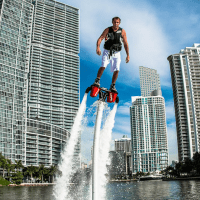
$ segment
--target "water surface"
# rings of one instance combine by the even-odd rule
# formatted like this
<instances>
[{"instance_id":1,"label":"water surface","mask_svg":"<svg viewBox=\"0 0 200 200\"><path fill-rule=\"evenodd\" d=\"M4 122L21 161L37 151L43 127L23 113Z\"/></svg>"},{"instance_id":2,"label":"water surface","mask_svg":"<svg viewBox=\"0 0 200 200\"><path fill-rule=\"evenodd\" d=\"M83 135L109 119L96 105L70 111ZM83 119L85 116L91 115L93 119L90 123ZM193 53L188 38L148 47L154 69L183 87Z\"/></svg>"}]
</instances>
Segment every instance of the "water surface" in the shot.
<instances>
[{"instance_id":1,"label":"water surface","mask_svg":"<svg viewBox=\"0 0 200 200\"><path fill-rule=\"evenodd\" d=\"M200 199L200 181L194 180L189 181L147 181L127 183L109 183L106 188L107 194L107 200L134 200L153 199L157 200L162 199L162 200L171 199L184 200L191 199L195 200L196 199ZM53 193L53 186L24 187L0 187L0 199L3 200L54 200ZM82 191L74 189L74 194L76 194L76 197L71 199L84 200L90 200L87 194L88 194L89 186L85 186Z\"/></svg>"}]
</instances>

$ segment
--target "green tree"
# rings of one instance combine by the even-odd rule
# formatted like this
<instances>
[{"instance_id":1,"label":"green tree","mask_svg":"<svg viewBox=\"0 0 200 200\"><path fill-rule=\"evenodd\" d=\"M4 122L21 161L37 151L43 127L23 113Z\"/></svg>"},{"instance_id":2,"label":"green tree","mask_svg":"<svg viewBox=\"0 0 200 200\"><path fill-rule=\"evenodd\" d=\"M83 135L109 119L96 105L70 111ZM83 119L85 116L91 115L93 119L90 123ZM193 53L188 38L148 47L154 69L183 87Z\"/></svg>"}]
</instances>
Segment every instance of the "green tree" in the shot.
<instances>
[{"instance_id":1,"label":"green tree","mask_svg":"<svg viewBox=\"0 0 200 200\"><path fill-rule=\"evenodd\" d=\"M200 171L200 153L196 152L193 157L193 164L194 168L197 172L199 175Z\"/></svg>"},{"instance_id":2,"label":"green tree","mask_svg":"<svg viewBox=\"0 0 200 200\"><path fill-rule=\"evenodd\" d=\"M57 166L56 165L52 165L48 170L48 176L51 176L52 178L52 183L54 183L54 176L57 171Z\"/></svg>"},{"instance_id":3,"label":"green tree","mask_svg":"<svg viewBox=\"0 0 200 200\"><path fill-rule=\"evenodd\" d=\"M166 175L170 175L170 177L175 175L175 171L173 167L171 166L169 166L163 171Z\"/></svg>"},{"instance_id":4,"label":"green tree","mask_svg":"<svg viewBox=\"0 0 200 200\"><path fill-rule=\"evenodd\" d=\"M0 162L0 167L3 168L3 179L5 176L5 170L7 165L7 161L4 157L4 159L2 158Z\"/></svg>"},{"instance_id":5,"label":"green tree","mask_svg":"<svg viewBox=\"0 0 200 200\"><path fill-rule=\"evenodd\" d=\"M175 164L175 168L177 176L181 176L180 175L183 171L183 163L181 162L179 162Z\"/></svg>"},{"instance_id":6,"label":"green tree","mask_svg":"<svg viewBox=\"0 0 200 200\"><path fill-rule=\"evenodd\" d=\"M21 184L23 179L23 175L22 172L18 172L20 171L17 172L12 174L12 179L13 183L17 184L17 185Z\"/></svg>"},{"instance_id":7,"label":"green tree","mask_svg":"<svg viewBox=\"0 0 200 200\"><path fill-rule=\"evenodd\" d=\"M5 168L8 174L8 176L9 180L11 176L10 175L11 172L14 171L15 166L16 165L12 164L11 160L7 159L6 160L6 167Z\"/></svg>"},{"instance_id":8,"label":"green tree","mask_svg":"<svg viewBox=\"0 0 200 200\"><path fill-rule=\"evenodd\" d=\"M186 158L182 167L183 169L182 168L183 172L186 172L187 174L191 172L193 168L193 163L191 159L190 158Z\"/></svg>"},{"instance_id":9,"label":"green tree","mask_svg":"<svg viewBox=\"0 0 200 200\"><path fill-rule=\"evenodd\" d=\"M33 179L33 174L38 171L38 168L34 166L30 165L32 166L28 166L26 169L25 174L27 174L31 176L31 184Z\"/></svg>"},{"instance_id":10,"label":"green tree","mask_svg":"<svg viewBox=\"0 0 200 200\"><path fill-rule=\"evenodd\" d=\"M39 171L38 171L40 179L41 179L41 180L43 184L43 178L45 173L46 174L48 172L44 165L42 163L39 167Z\"/></svg>"},{"instance_id":11,"label":"green tree","mask_svg":"<svg viewBox=\"0 0 200 200\"><path fill-rule=\"evenodd\" d=\"M24 168L24 167L21 160L15 160L15 170L16 168L18 172L19 170Z\"/></svg>"}]
</instances>

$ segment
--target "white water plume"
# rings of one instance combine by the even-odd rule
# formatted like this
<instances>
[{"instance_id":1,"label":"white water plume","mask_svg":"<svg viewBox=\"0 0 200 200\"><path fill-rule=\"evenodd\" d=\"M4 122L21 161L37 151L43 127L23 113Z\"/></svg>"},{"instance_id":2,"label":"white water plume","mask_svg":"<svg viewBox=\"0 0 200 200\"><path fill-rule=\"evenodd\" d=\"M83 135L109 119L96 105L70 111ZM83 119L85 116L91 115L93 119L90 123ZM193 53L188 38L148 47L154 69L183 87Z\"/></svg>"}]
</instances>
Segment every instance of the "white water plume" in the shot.
<instances>
[{"instance_id":1,"label":"white water plume","mask_svg":"<svg viewBox=\"0 0 200 200\"><path fill-rule=\"evenodd\" d=\"M108 177L105 176L108 175L107 165L108 167L110 164L109 154L111 141L112 139L112 130L114 126L115 120L115 116L117 109L117 104L116 102L113 108L110 112L106 120L100 135L100 143L98 165L98 182L99 186L98 191L98 199L101 200L106 200L106 185L108 181Z\"/></svg>"},{"instance_id":2,"label":"white water plume","mask_svg":"<svg viewBox=\"0 0 200 200\"><path fill-rule=\"evenodd\" d=\"M96 121L94 131L93 149L92 168L92 198L93 200L97 200L98 198L99 185L98 184L98 167L99 163L98 161L99 157L100 141L101 122L102 120L103 110L104 106L102 105L105 104L101 101L99 101L98 104L97 110Z\"/></svg>"},{"instance_id":3,"label":"white water plume","mask_svg":"<svg viewBox=\"0 0 200 200\"><path fill-rule=\"evenodd\" d=\"M71 130L70 137L67 142L67 144L64 150L61 154L61 161L59 165L59 170L60 170L62 174L57 178L55 187L54 188L54 195L56 199L57 200L61 200L70 199L69 194L69 186L71 178L71 176L75 173L75 169L73 165L73 162L74 152L80 136L81 128L81 124L86 108L87 94L85 94L83 99L76 116L74 122L73 126Z\"/></svg>"}]
</instances>

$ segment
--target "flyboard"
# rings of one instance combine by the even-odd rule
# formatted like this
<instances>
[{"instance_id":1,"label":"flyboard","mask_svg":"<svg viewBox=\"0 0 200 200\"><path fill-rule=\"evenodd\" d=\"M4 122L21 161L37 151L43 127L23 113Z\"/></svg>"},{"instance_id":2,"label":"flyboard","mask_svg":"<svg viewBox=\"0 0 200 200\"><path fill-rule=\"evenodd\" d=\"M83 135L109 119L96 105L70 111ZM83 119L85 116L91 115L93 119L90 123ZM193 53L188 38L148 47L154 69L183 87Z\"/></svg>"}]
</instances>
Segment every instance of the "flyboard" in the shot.
<instances>
[{"instance_id":1,"label":"flyboard","mask_svg":"<svg viewBox=\"0 0 200 200\"><path fill-rule=\"evenodd\" d=\"M100 87L94 84L92 85L86 89L85 93L89 93L90 91L90 96L93 97L97 97L99 94L99 101L100 101L98 105L96 118L94 134L93 147L92 166L92 200L98 200L98 183L97 185L98 179L97 175L98 173L98 165L99 151L98 153L99 148L100 134L101 122L103 107L103 102L114 103L116 102L117 104L119 101L118 92L108 90L107 88Z\"/></svg>"}]
</instances>

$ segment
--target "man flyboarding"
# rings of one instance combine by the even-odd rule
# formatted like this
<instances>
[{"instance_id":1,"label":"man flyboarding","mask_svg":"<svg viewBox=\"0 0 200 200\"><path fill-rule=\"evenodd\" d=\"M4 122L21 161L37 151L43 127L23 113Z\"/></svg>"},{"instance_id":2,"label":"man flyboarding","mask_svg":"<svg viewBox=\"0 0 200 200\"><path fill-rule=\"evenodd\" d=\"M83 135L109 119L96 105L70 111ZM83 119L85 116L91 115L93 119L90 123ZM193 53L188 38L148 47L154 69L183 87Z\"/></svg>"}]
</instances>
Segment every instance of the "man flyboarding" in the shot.
<instances>
[{"instance_id":1,"label":"man flyboarding","mask_svg":"<svg viewBox=\"0 0 200 200\"><path fill-rule=\"evenodd\" d=\"M97 76L95 80L94 85L100 86L100 79L105 69L110 62L111 66L111 71L113 72L112 83L110 87L111 92L112 91L117 92L115 85L118 75L120 68L121 59L120 52L122 48L122 42L124 43L124 47L127 55L126 59L126 63L128 63L130 58L129 57L129 50L126 33L125 30L119 27L121 20L119 17L113 17L112 22L113 26L106 28L101 35L97 41L97 45L96 52L99 55L101 55L100 45L103 39L105 39L104 49L102 59L102 64L98 71Z\"/></svg>"}]
</instances>

